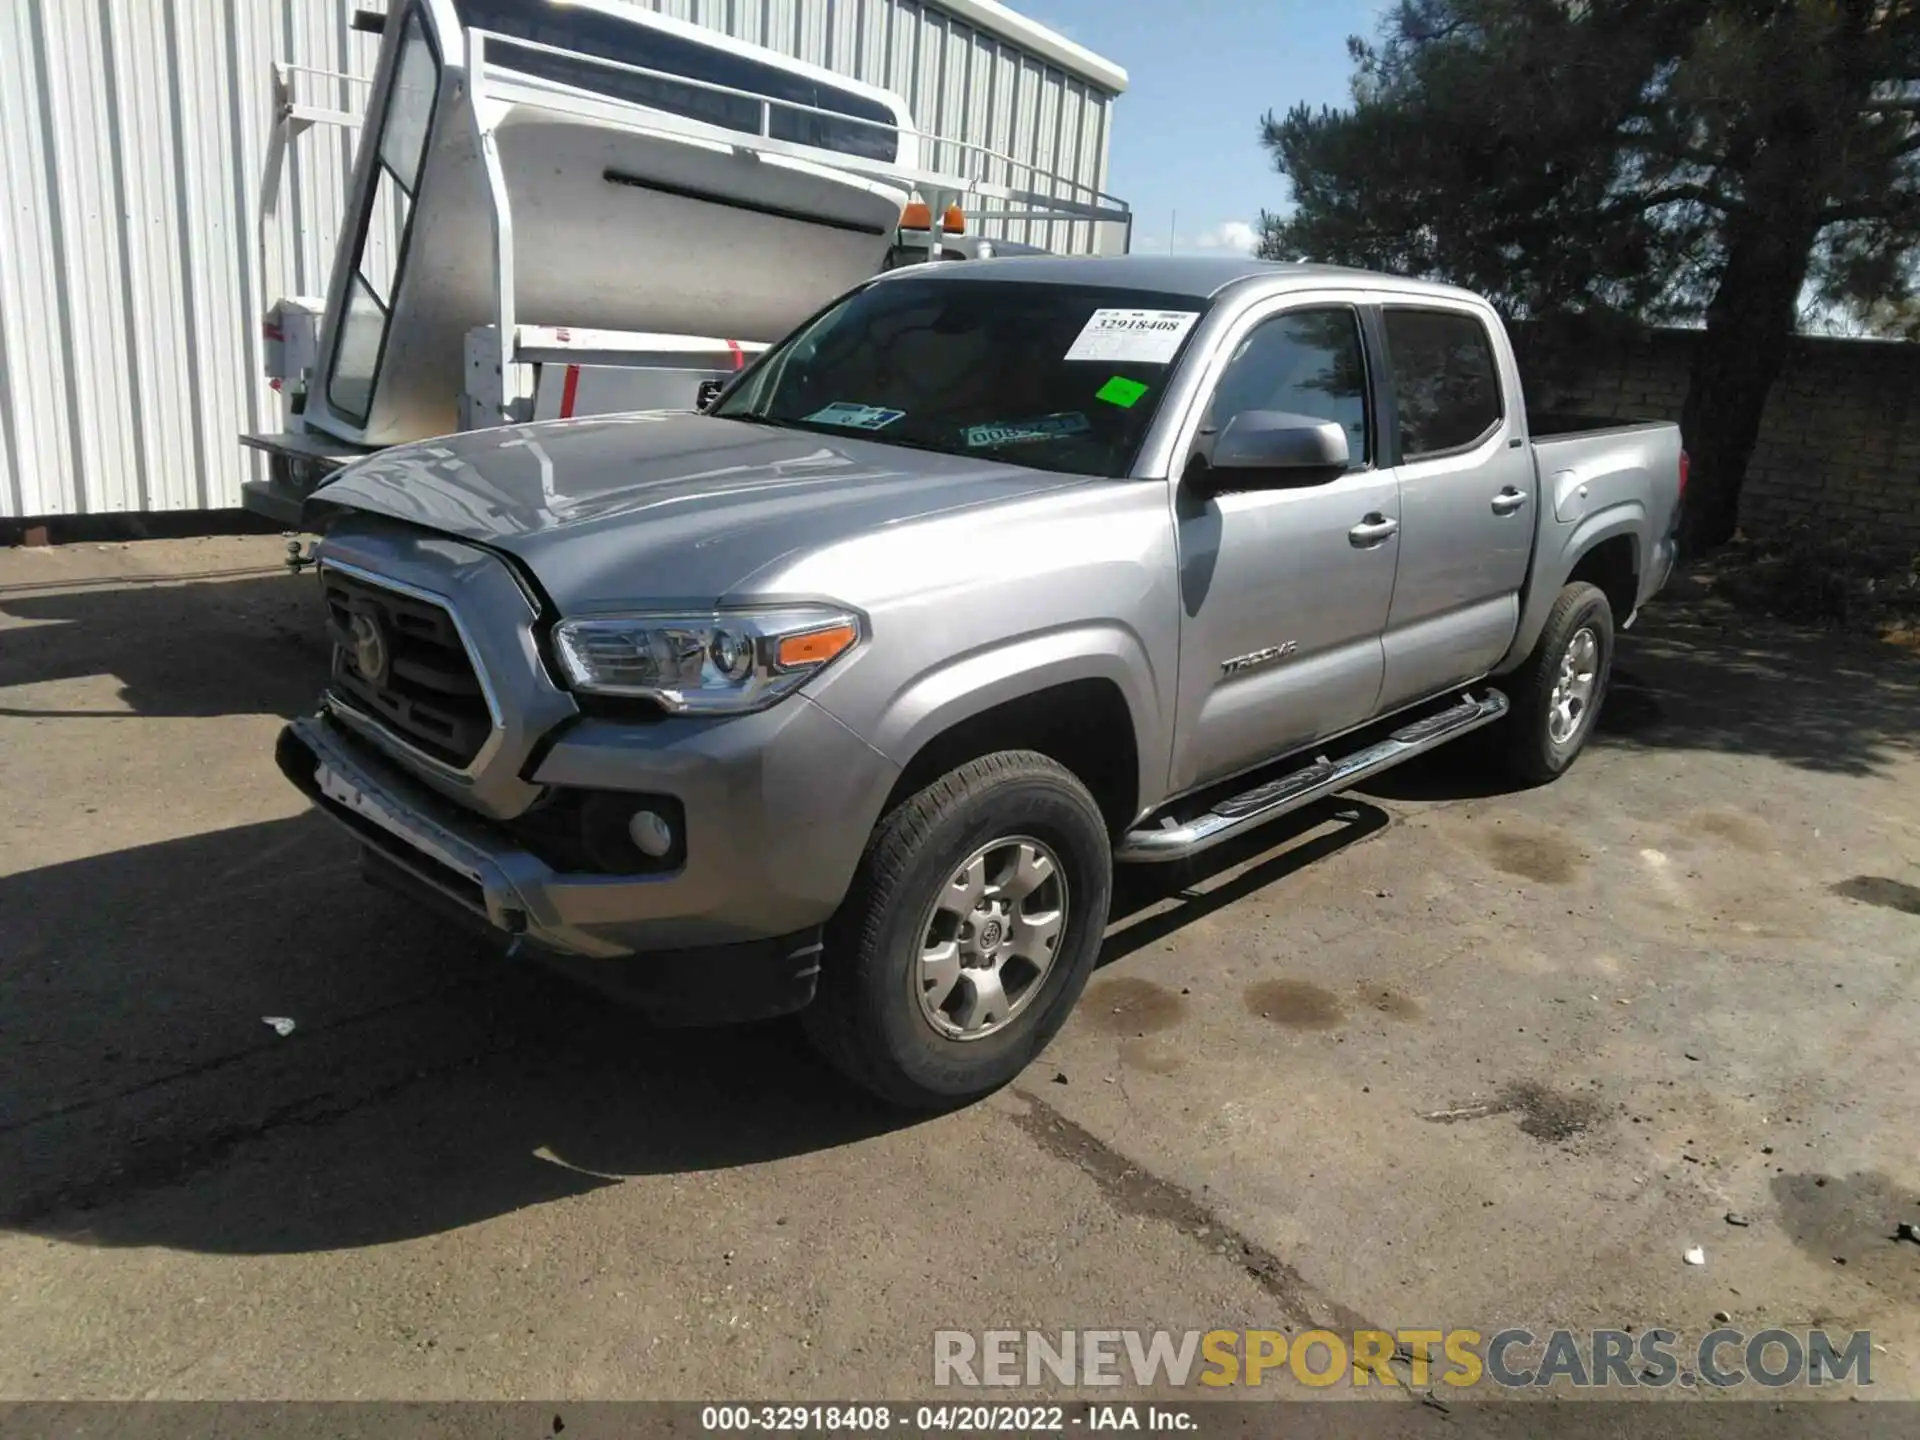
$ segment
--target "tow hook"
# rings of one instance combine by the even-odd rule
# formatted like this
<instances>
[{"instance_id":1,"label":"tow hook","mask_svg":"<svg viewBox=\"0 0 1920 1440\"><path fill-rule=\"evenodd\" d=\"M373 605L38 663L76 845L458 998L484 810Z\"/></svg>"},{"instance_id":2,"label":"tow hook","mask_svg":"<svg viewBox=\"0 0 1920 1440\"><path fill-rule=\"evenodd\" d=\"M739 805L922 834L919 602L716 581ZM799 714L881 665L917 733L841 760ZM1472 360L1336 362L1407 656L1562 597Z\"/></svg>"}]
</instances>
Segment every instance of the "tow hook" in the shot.
<instances>
[{"instance_id":1,"label":"tow hook","mask_svg":"<svg viewBox=\"0 0 1920 1440\"><path fill-rule=\"evenodd\" d=\"M519 958L525 949L528 920L526 913L515 907L507 906L501 908L500 921L511 937L505 951L505 959L512 960Z\"/></svg>"}]
</instances>

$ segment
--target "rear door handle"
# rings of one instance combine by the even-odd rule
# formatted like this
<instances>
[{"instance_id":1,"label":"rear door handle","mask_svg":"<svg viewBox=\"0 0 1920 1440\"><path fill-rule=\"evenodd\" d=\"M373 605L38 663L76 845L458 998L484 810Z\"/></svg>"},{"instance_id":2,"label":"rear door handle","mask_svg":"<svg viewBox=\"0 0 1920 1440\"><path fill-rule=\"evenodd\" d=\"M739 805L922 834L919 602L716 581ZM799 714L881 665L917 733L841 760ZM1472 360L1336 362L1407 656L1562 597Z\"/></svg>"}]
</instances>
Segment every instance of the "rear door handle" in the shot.
<instances>
[{"instance_id":1,"label":"rear door handle","mask_svg":"<svg viewBox=\"0 0 1920 1440\"><path fill-rule=\"evenodd\" d=\"M1363 521L1349 530L1350 543L1358 548L1370 548L1383 542L1396 533L1399 527L1399 520L1386 517L1377 511L1364 517Z\"/></svg>"},{"instance_id":2,"label":"rear door handle","mask_svg":"<svg viewBox=\"0 0 1920 1440\"><path fill-rule=\"evenodd\" d=\"M1505 488L1491 500L1491 508L1496 515L1509 515L1515 513L1527 503L1528 495L1510 486Z\"/></svg>"}]
</instances>

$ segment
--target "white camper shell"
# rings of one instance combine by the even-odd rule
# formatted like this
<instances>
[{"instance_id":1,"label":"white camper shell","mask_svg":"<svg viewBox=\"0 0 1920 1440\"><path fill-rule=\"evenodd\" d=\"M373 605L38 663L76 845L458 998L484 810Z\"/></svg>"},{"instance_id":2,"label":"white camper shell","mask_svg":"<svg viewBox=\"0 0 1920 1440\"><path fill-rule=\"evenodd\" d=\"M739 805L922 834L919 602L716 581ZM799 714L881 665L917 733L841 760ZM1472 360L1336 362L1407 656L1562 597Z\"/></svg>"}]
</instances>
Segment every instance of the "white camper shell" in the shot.
<instances>
[{"instance_id":1,"label":"white camper shell","mask_svg":"<svg viewBox=\"0 0 1920 1440\"><path fill-rule=\"evenodd\" d=\"M360 124L350 204L316 335L312 300L281 301L266 323L287 429L241 439L272 457L271 478L244 486L247 507L294 525L308 493L337 466L380 447L481 426L638 409L694 409L738 368L837 294L891 264L1032 249L950 232L997 219L1064 219L1082 251L1124 254L1131 234L1128 208L1117 199L978 146L922 135L899 96L763 48L610 0L407 0L389 13L363 117L299 103L301 76L281 66L261 217L263 246L269 245L286 147L313 124ZM961 174L923 168L934 143Z\"/></svg>"}]
</instances>

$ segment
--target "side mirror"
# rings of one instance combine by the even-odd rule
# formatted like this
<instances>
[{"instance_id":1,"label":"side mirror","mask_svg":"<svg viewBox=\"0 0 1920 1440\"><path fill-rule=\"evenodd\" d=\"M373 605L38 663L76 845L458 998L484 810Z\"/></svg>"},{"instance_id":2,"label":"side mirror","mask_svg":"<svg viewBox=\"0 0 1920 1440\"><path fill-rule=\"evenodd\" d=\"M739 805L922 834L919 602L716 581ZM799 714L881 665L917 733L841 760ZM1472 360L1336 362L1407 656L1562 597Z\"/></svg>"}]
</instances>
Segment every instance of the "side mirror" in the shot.
<instances>
[{"instance_id":1,"label":"side mirror","mask_svg":"<svg viewBox=\"0 0 1920 1440\"><path fill-rule=\"evenodd\" d=\"M697 388L695 410L703 413L710 409L718 398L726 382L712 379L699 381Z\"/></svg>"},{"instance_id":2,"label":"side mirror","mask_svg":"<svg viewBox=\"0 0 1920 1440\"><path fill-rule=\"evenodd\" d=\"M1265 411L1243 411L1233 417L1215 439L1207 462L1212 470L1234 472L1233 479L1242 479L1240 472L1259 471L1287 472L1276 480L1307 479L1307 472L1344 470L1351 458L1346 430L1337 422L1287 412Z\"/></svg>"}]
</instances>

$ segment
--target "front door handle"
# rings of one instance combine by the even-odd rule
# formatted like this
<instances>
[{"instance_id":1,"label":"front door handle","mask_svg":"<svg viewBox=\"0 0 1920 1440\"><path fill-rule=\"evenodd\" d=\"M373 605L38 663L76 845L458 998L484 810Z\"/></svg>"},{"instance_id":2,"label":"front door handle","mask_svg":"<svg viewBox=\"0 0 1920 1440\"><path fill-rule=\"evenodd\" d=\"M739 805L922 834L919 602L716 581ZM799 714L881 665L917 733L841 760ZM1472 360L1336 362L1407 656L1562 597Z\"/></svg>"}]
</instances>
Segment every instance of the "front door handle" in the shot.
<instances>
[{"instance_id":1,"label":"front door handle","mask_svg":"<svg viewBox=\"0 0 1920 1440\"><path fill-rule=\"evenodd\" d=\"M1375 512L1364 517L1363 521L1349 530L1350 543L1358 548L1370 548L1383 542L1396 533L1399 527L1399 521Z\"/></svg>"},{"instance_id":2,"label":"front door handle","mask_svg":"<svg viewBox=\"0 0 1920 1440\"><path fill-rule=\"evenodd\" d=\"M1527 503L1528 495L1510 486L1505 488L1491 500L1491 508L1496 515L1510 515L1521 509Z\"/></svg>"}]
</instances>

